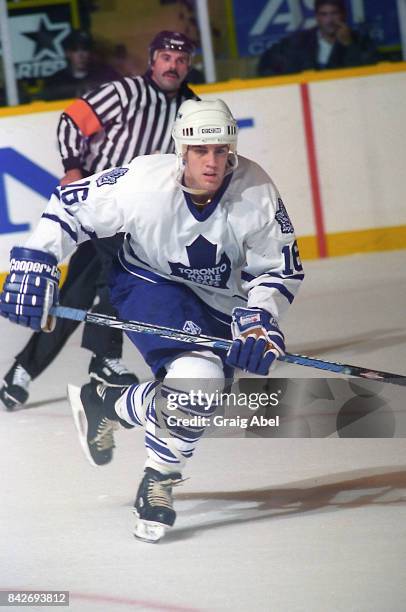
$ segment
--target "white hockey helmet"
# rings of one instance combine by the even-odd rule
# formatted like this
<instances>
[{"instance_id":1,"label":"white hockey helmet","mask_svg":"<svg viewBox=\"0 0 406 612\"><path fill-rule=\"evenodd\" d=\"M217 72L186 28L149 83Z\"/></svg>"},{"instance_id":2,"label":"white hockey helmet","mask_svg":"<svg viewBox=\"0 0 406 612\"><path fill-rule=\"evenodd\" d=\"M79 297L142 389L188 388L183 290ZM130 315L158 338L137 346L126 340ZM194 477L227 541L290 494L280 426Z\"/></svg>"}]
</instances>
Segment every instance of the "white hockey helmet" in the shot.
<instances>
[{"instance_id":1,"label":"white hockey helmet","mask_svg":"<svg viewBox=\"0 0 406 612\"><path fill-rule=\"evenodd\" d=\"M231 153L236 154L238 129L236 121L227 105L220 99L214 100L186 100L180 107L177 114L172 133L175 145L176 154L181 157L185 154L188 145L227 144Z\"/></svg>"},{"instance_id":2,"label":"white hockey helmet","mask_svg":"<svg viewBox=\"0 0 406 612\"><path fill-rule=\"evenodd\" d=\"M196 195L206 193L202 190L188 187L183 184L182 178L185 166L185 154L189 145L207 145L212 144L229 145L229 153L228 166L225 176L234 171L238 166L237 147L237 140L238 130L237 123L227 105L221 99L216 100L186 100L179 108L174 124L172 134L175 144L175 149L177 157L177 164L176 183L186 192Z\"/></svg>"}]
</instances>

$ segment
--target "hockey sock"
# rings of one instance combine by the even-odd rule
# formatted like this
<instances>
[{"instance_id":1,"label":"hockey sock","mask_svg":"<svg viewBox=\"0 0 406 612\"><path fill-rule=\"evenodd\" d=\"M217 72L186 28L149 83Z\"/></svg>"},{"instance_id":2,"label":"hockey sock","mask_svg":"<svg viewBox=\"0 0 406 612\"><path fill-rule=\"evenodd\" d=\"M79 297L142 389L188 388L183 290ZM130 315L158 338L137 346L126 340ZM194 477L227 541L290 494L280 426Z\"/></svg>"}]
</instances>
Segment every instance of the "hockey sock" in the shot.
<instances>
[{"instance_id":1,"label":"hockey sock","mask_svg":"<svg viewBox=\"0 0 406 612\"><path fill-rule=\"evenodd\" d=\"M203 434L209 418L218 406L212 399L224 388L224 377L221 359L208 351L194 351L177 358L166 366L167 374L161 386L156 389L155 396L147 407L146 420L145 443L148 455L146 466L164 473L180 471L186 462L192 455L199 440Z\"/></svg>"},{"instance_id":2,"label":"hockey sock","mask_svg":"<svg viewBox=\"0 0 406 612\"><path fill-rule=\"evenodd\" d=\"M146 414L148 407L155 395L156 387L160 384L159 381L153 381L133 385L125 388L125 392L115 397L112 407L115 415L115 420L119 420L124 427L131 428L135 426L145 426Z\"/></svg>"}]
</instances>

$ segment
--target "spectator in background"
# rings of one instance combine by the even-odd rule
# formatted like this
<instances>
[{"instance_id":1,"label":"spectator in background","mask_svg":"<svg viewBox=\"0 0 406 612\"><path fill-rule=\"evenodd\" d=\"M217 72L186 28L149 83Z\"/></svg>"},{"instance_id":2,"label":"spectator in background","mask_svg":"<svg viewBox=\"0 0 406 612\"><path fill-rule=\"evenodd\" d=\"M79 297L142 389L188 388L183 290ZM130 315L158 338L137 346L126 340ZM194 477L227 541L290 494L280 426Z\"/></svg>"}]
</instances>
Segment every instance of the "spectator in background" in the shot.
<instances>
[{"instance_id":1,"label":"spectator in background","mask_svg":"<svg viewBox=\"0 0 406 612\"><path fill-rule=\"evenodd\" d=\"M73 30L63 42L65 52L68 65L63 69L57 72L49 78L47 80L42 93L42 98L46 100L56 100L74 98L79 97L99 85L105 82L115 80L121 76L111 67L95 60L92 51L92 40L90 35L86 32L82 30Z\"/></svg>"},{"instance_id":2,"label":"spectator in background","mask_svg":"<svg viewBox=\"0 0 406 612\"><path fill-rule=\"evenodd\" d=\"M372 64L378 61L378 54L374 44L370 38L350 29L346 21L346 9L344 0L315 0L315 14L317 25L310 29L296 32L284 38L264 52L260 59L257 71L259 76L296 73L307 70L316 70L342 68Z\"/></svg>"},{"instance_id":3,"label":"spectator in background","mask_svg":"<svg viewBox=\"0 0 406 612\"><path fill-rule=\"evenodd\" d=\"M137 60L135 56L129 52L125 44L121 43L115 45L110 55L109 60L111 64L115 71L123 77L129 77L137 75L140 71L139 69Z\"/></svg>"},{"instance_id":4,"label":"spectator in background","mask_svg":"<svg viewBox=\"0 0 406 612\"><path fill-rule=\"evenodd\" d=\"M194 85L203 84L207 81L205 81L205 77L203 71L198 68L199 67L192 66L189 71L187 78L187 83Z\"/></svg>"}]
</instances>

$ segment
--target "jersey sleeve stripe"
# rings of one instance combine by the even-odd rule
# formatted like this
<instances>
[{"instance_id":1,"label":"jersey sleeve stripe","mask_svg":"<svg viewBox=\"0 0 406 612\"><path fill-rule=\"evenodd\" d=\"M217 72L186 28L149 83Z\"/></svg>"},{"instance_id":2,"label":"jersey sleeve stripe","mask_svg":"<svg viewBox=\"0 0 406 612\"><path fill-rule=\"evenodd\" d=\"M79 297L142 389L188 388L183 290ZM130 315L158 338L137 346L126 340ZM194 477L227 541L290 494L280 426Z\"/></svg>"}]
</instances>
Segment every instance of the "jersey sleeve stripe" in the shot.
<instances>
[{"instance_id":1,"label":"jersey sleeve stripe","mask_svg":"<svg viewBox=\"0 0 406 612\"><path fill-rule=\"evenodd\" d=\"M89 236L89 238L93 240L97 240L98 238L98 237L96 233L97 232L86 230L81 224L80 228L81 227L82 232L88 236Z\"/></svg>"},{"instance_id":2,"label":"jersey sleeve stripe","mask_svg":"<svg viewBox=\"0 0 406 612\"><path fill-rule=\"evenodd\" d=\"M289 291L288 291L284 285L273 283L261 283L255 286L258 287L267 287L276 289L290 302L288 303L292 303L294 299L294 295Z\"/></svg>"},{"instance_id":3,"label":"jersey sleeve stripe","mask_svg":"<svg viewBox=\"0 0 406 612\"><path fill-rule=\"evenodd\" d=\"M296 280L303 280L304 278L304 274L290 274L284 275L286 274L272 273L267 273L264 275L285 280L295 279Z\"/></svg>"},{"instance_id":4,"label":"jersey sleeve stripe","mask_svg":"<svg viewBox=\"0 0 406 612\"><path fill-rule=\"evenodd\" d=\"M260 275L262 277L267 276L275 278L279 278L284 280L288 280L292 279L297 280L304 280L304 274L287 274L287 275L279 273L270 272L268 273L264 273ZM256 278L259 278L242 270L241 275L242 280L250 282Z\"/></svg>"},{"instance_id":5,"label":"jersey sleeve stripe","mask_svg":"<svg viewBox=\"0 0 406 612\"><path fill-rule=\"evenodd\" d=\"M78 236L76 232L65 222L62 220L56 215L51 214L47 213L43 213L41 217L50 220L59 224L65 232L69 235L72 240L76 243L78 242Z\"/></svg>"},{"instance_id":6,"label":"jersey sleeve stripe","mask_svg":"<svg viewBox=\"0 0 406 612\"><path fill-rule=\"evenodd\" d=\"M246 303L248 301L247 298L244 297L238 294L235 294L231 297L239 299L245 302Z\"/></svg>"},{"instance_id":7,"label":"jersey sleeve stripe","mask_svg":"<svg viewBox=\"0 0 406 612\"><path fill-rule=\"evenodd\" d=\"M80 224L80 229L81 227L82 232L88 236L92 239L96 239L98 238L96 233L91 231L87 230ZM74 219L76 218L76 215L73 213L67 208L65 208L66 213Z\"/></svg>"},{"instance_id":8,"label":"jersey sleeve stripe","mask_svg":"<svg viewBox=\"0 0 406 612\"><path fill-rule=\"evenodd\" d=\"M253 280L256 278L255 276L248 273L244 271L242 271L241 274L241 279L248 282Z\"/></svg>"}]
</instances>

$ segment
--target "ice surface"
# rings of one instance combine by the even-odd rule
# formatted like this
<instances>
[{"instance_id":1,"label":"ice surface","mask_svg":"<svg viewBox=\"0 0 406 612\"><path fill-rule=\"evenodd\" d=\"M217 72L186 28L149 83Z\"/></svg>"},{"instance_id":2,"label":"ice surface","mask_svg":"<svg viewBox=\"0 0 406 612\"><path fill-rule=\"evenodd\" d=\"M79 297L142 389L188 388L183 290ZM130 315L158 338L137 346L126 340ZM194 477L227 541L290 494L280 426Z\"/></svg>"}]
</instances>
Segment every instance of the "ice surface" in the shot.
<instances>
[{"instance_id":1,"label":"ice surface","mask_svg":"<svg viewBox=\"0 0 406 612\"><path fill-rule=\"evenodd\" d=\"M32 384L28 409L0 413L1 476L0 531L0 588L70 590L70 608L74 612L149 610L257 610L297 612L402 612L406 609L405 568L406 550L406 439L203 439L185 475L191 477L176 492L177 523L162 542L154 545L136 541L131 534L131 508L144 463L143 432L119 430L114 462L99 469L88 464L81 451L65 395L66 383L81 384L87 380L88 354L80 348L80 332L76 332L58 359ZM305 263L306 280L283 325L290 351L406 374L406 250ZM1 319L0 328L2 343L0 366L4 374L29 333ZM281 363L276 375L325 377L325 372ZM125 346L125 362L146 380L150 373L129 343Z\"/></svg>"}]
</instances>

